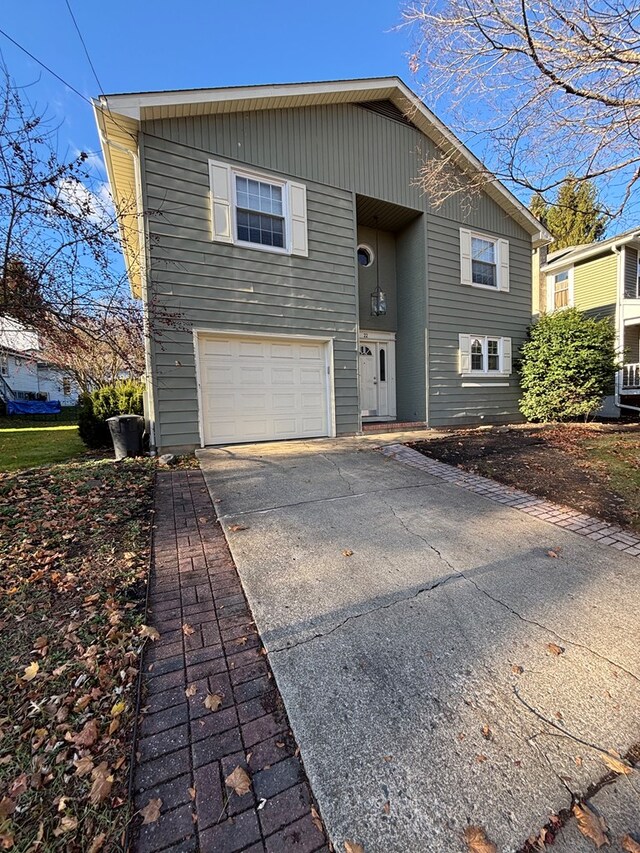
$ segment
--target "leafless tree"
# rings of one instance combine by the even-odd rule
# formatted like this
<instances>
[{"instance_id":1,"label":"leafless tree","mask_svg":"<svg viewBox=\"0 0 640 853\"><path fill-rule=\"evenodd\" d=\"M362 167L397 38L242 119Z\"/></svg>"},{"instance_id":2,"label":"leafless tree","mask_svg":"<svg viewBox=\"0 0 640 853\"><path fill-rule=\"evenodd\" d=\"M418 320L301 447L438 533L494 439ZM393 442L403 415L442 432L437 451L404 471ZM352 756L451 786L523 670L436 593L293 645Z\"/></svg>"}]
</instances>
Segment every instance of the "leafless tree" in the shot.
<instances>
[{"instance_id":1,"label":"leafless tree","mask_svg":"<svg viewBox=\"0 0 640 853\"><path fill-rule=\"evenodd\" d=\"M405 24L412 28L413 44L409 65L424 86L425 100L439 111L442 106L455 129L493 168L492 173L480 170L471 176L472 189L479 189L497 178L547 197L569 173L595 183L611 201L602 211L612 217L628 208L640 176L640 4L622 0L445 0L409 4L403 15ZM456 153L452 149L425 157L419 181L435 205L470 188L461 178Z\"/></svg>"},{"instance_id":2,"label":"leafless tree","mask_svg":"<svg viewBox=\"0 0 640 853\"><path fill-rule=\"evenodd\" d=\"M18 87L6 72L0 80L0 315L6 315L37 331L61 365L66 355L69 362L111 349L115 360L126 369L137 370L142 346L142 320L139 306L132 300L122 266L115 215L108 191L91 166L91 158L84 151L66 159L57 153L57 128L29 103L28 90Z\"/></svg>"}]
</instances>

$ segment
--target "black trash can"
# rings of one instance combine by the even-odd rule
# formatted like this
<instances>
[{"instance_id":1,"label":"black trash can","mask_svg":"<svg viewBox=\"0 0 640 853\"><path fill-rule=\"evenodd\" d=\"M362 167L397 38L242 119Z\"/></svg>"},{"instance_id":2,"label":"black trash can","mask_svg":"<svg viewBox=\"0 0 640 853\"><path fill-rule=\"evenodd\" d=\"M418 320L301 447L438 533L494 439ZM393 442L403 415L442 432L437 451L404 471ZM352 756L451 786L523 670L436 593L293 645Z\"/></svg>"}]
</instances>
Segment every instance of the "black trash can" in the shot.
<instances>
[{"instance_id":1,"label":"black trash can","mask_svg":"<svg viewBox=\"0 0 640 853\"><path fill-rule=\"evenodd\" d=\"M137 415L119 415L107 419L114 447L116 462L128 457L141 456L143 451L142 441L144 429L144 417Z\"/></svg>"}]
</instances>

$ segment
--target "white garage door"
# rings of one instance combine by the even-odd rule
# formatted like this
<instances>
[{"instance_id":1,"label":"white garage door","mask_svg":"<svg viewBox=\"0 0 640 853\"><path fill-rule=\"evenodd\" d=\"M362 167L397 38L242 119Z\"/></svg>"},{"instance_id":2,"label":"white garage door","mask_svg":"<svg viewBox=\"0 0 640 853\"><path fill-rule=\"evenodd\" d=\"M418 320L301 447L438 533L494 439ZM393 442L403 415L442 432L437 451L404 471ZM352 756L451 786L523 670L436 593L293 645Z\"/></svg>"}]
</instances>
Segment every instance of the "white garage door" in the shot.
<instances>
[{"instance_id":1,"label":"white garage door","mask_svg":"<svg viewBox=\"0 0 640 853\"><path fill-rule=\"evenodd\" d=\"M288 339L201 335L199 339L202 418L205 444L217 444L324 436L329 434L326 345L322 342L303 341Z\"/></svg>"}]
</instances>

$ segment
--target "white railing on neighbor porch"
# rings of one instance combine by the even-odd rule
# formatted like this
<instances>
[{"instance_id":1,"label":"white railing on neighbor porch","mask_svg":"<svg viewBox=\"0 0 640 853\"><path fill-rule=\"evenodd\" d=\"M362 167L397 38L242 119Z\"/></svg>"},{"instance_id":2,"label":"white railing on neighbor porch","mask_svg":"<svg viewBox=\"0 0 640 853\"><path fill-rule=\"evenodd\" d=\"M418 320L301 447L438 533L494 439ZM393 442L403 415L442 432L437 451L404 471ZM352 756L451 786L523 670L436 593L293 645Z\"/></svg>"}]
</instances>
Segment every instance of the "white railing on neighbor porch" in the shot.
<instances>
[{"instance_id":1,"label":"white railing on neighbor porch","mask_svg":"<svg viewBox=\"0 0 640 853\"><path fill-rule=\"evenodd\" d=\"M640 363L630 363L628 364L624 364L622 370L622 385L623 389L636 389L640 390Z\"/></svg>"}]
</instances>

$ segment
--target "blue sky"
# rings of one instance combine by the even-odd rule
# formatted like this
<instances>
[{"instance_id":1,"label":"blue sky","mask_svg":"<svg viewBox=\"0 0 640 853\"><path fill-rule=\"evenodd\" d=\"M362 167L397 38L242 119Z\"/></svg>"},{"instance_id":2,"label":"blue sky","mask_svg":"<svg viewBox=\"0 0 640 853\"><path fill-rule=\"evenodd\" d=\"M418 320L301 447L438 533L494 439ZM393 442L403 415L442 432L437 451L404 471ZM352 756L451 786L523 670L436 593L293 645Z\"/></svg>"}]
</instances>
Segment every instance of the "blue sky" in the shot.
<instances>
[{"instance_id":1,"label":"blue sky","mask_svg":"<svg viewBox=\"0 0 640 853\"><path fill-rule=\"evenodd\" d=\"M86 0L69 0L105 92L119 92L389 75L396 73L412 85L406 57L410 41L408 31L395 29L400 22L400 4L394 0L328 0L318 3L289 0L267 2L228 0L153 0L112 0L108 5ZM4 4L1 28L88 98L98 94L98 88L64 0L26 0ZM88 104L41 68L0 35L0 48L10 72L20 84L31 83L30 99L45 107L60 124L59 136L61 148L97 151L99 147L92 112Z\"/></svg>"}]
</instances>

